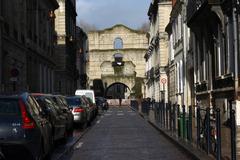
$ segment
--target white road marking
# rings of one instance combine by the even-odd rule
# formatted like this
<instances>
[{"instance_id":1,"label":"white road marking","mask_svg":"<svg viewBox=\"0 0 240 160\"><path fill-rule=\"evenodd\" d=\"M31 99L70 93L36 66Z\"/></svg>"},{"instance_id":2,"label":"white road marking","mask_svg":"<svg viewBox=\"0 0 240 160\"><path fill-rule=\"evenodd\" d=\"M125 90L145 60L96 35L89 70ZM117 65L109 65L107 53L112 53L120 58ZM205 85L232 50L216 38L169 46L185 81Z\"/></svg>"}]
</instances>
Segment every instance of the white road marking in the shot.
<instances>
[{"instance_id":1,"label":"white road marking","mask_svg":"<svg viewBox=\"0 0 240 160\"><path fill-rule=\"evenodd\" d=\"M127 111L130 112L134 112L131 110Z\"/></svg>"},{"instance_id":2,"label":"white road marking","mask_svg":"<svg viewBox=\"0 0 240 160\"><path fill-rule=\"evenodd\" d=\"M117 116L123 116L125 114L121 113L118 113Z\"/></svg>"},{"instance_id":3,"label":"white road marking","mask_svg":"<svg viewBox=\"0 0 240 160\"><path fill-rule=\"evenodd\" d=\"M99 120L95 123L99 124L101 121Z\"/></svg>"},{"instance_id":4,"label":"white road marking","mask_svg":"<svg viewBox=\"0 0 240 160\"><path fill-rule=\"evenodd\" d=\"M79 142L75 147L75 149L78 149L82 147L83 143L84 142Z\"/></svg>"},{"instance_id":5,"label":"white road marking","mask_svg":"<svg viewBox=\"0 0 240 160\"><path fill-rule=\"evenodd\" d=\"M114 111L109 110L106 112L111 113Z\"/></svg>"},{"instance_id":6,"label":"white road marking","mask_svg":"<svg viewBox=\"0 0 240 160\"><path fill-rule=\"evenodd\" d=\"M136 115L136 113L130 113L131 117L132 116Z\"/></svg>"},{"instance_id":7,"label":"white road marking","mask_svg":"<svg viewBox=\"0 0 240 160\"><path fill-rule=\"evenodd\" d=\"M117 111L120 112L124 112L122 111Z\"/></svg>"}]
</instances>

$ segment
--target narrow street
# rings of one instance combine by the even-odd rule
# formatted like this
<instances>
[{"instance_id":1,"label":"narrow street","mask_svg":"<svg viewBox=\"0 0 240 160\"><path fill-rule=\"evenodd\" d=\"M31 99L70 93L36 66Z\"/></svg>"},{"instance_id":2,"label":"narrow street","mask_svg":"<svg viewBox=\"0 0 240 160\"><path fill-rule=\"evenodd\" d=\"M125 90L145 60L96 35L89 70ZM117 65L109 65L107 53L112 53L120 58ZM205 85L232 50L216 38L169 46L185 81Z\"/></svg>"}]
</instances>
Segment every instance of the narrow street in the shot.
<instances>
[{"instance_id":1,"label":"narrow street","mask_svg":"<svg viewBox=\"0 0 240 160\"><path fill-rule=\"evenodd\" d=\"M71 154L64 157L63 160L160 160L191 159L188 155L184 154L180 149L170 142L143 119L136 113L127 107L112 107L99 118L96 123L79 141L75 146L74 150Z\"/></svg>"}]
</instances>

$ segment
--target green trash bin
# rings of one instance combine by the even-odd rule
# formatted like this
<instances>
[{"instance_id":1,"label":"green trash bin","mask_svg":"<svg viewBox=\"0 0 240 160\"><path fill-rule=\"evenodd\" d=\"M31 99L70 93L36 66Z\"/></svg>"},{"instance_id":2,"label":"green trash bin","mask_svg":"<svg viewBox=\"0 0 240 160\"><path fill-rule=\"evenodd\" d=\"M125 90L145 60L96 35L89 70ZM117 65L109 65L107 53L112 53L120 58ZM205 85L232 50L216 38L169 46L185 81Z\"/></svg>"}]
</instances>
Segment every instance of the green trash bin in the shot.
<instances>
[{"instance_id":1,"label":"green trash bin","mask_svg":"<svg viewBox=\"0 0 240 160\"><path fill-rule=\"evenodd\" d=\"M182 138L186 138L187 136L188 130L188 126L187 128L188 124L187 126L189 120L187 119L189 119L188 116L185 115L185 121L183 115L182 113L181 113L178 118L178 136Z\"/></svg>"},{"instance_id":2,"label":"green trash bin","mask_svg":"<svg viewBox=\"0 0 240 160\"><path fill-rule=\"evenodd\" d=\"M183 136L183 116L181 113L178 118L178 136L181 137Z\"/></svg>"}]
</instances>

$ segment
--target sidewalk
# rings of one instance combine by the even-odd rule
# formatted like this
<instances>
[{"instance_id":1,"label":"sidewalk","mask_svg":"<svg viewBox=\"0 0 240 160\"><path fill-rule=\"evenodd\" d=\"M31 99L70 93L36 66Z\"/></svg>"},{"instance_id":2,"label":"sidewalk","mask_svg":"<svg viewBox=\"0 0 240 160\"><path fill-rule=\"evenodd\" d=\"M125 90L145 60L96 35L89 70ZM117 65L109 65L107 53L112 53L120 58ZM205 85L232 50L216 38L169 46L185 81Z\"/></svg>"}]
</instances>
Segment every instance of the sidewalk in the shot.
<instances>
[{"instance_id":1,"label":"sidewalk","mask_svg":"<svg viewBox=\"0 0 240 160\"><path fill-rule=\"evenodd\" d=\"M156 121L153 110L150 110L148 116L146 113L142 113L141 110L141 106L139 106L139 114L145 119L153 126L171 140L175 143L181 146L183 149L192 154L196 157L196 159L216 159L211 155L207 155L206 152L196 147L196 128L194 122L196 120L193 120L193 126L192 130L193 138L193 143L187 142L187 141L180 138L174 133L166 129L161 127L160 123ZM222 158L225 160L231 159L231 143L230 138L231 140L230 133L230 129L226 127L223 126L221 129L222 129ZM237 145L237 159L240 159L240 128L237 128L237 137L236 141ZM203 157L203 155L205 155L204 158Z\"/></svg>"}]
</instances>

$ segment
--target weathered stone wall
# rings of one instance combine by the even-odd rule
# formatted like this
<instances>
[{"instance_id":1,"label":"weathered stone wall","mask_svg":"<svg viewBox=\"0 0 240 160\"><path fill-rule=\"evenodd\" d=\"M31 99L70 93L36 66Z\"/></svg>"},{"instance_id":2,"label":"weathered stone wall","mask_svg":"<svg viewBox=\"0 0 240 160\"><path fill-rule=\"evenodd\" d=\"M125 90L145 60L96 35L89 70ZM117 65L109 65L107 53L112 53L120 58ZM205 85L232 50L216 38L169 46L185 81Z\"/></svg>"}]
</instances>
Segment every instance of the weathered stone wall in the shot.
<instances>
[{"instance_id":1,"label":"weathered stone wall","mask_svg":"<svg viewBox=\"0 0 240 160\"><path fill-rule=\"evenodd\" d=\"M147 40L146 33L134 30L131 29L123 25L116 25L111 28L99 31L96 31L88 33L89 43L89 61L87 65L87 73L89 78L88 85L91 86L94 79L102 79L104 83L106 82L108 86L116 82L120 82L126 84L130 88L134 86L136 77L145 78L145 61L144 56L146 52L147 46ZM114 54L121 53L123 56L124 66L120 68L121 72L117 72L112 65L112 62L114 62ZM115 38L121 38L123 43L123 49L114 49L114 42Z\"/></svg>"}]
</instances>

